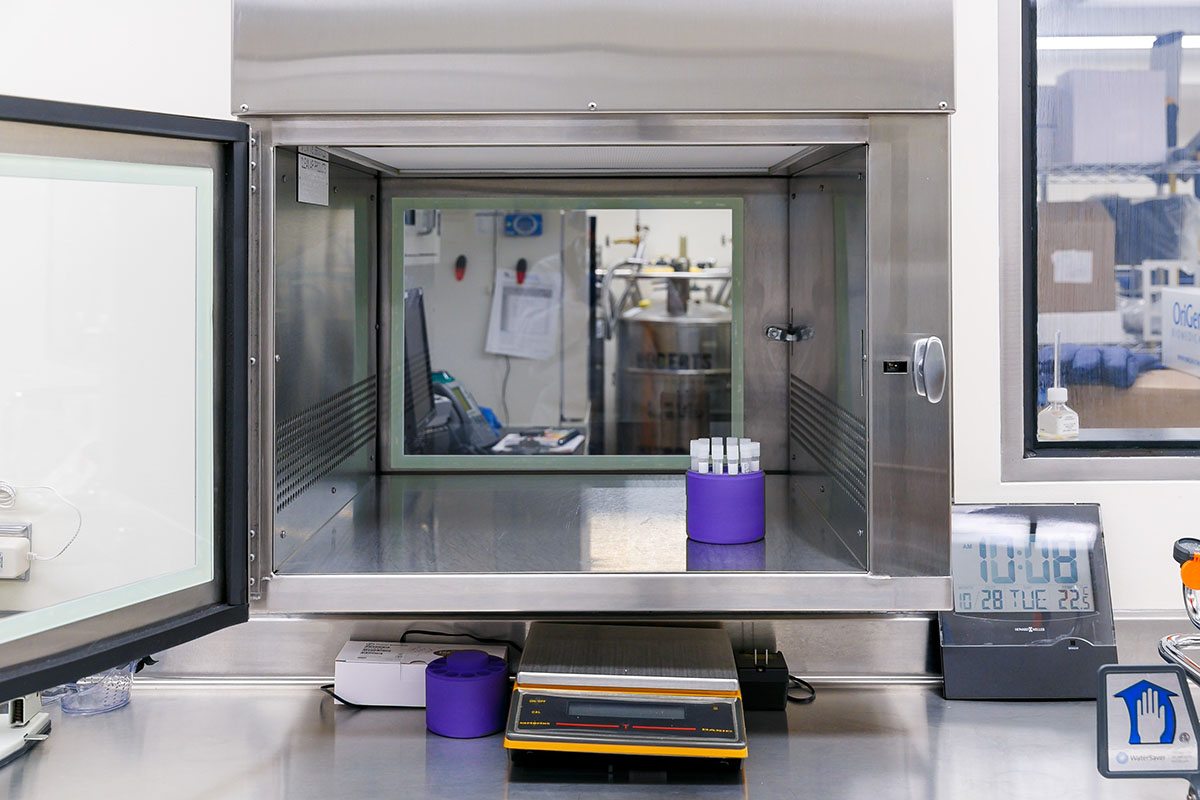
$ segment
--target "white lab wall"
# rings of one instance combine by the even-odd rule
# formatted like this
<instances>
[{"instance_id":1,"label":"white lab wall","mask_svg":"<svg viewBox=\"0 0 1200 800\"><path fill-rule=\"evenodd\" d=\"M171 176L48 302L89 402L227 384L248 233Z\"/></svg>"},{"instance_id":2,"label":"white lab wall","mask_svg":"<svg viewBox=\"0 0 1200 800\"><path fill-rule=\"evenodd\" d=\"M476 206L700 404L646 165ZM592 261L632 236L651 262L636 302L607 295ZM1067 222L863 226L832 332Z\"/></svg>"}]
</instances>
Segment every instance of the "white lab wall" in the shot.
<instances>
[{"instance_id":1,"label":"white lab wall","mask_svg":"<svg viewBox=\"0 0 1200 800\"><path fill-rule=\"evenodd\" d=\"M74 226L71 237L56 233L57 246L24 253L25 275L59 275L21 293L29 302L7 309L6 320L31 338L8 338L10 355L0 439L1 479L18 484L50 482L83 510L81 535L57 561L33 564L30 582L0 586L0 609L36 608L73 598L97 611L111 603L94 592L111 589L116 606L136 600L134 582L154 577L158 592L178 588L163 582L196 562L195 486L186 465L194 463L194 361L177 359L178 342L194 353L194 319L167 304L145 307L130 286L189 302L194 254L184 253L176 264L172 248L189 242L159 219L146 229L147 220L171 210L161 199L137 210L134 221L112 217L113 197L89 201L84 191L56 199L62 223ZM166 3L144 0L109 3L57 0L51 3L4 3L0 31L0 94L211 117L229 118L230 2ZM0 522L33 522L35 550L53 555L75 529L75 513L46 491L28 489ZM17 226L0 245L0 272L32 229L11 212L7 218ZM54 401L42 393L21 391L54 374L62 385ZM88 280L70 281L71 273L85 263ZM115 321L98 314L105 304L123 318ZM183 233L195 235L189 216L183 213ZM99 385L88 376L97 370L110 376ZM94 191L118 191L109 184L93 184ZM99 352L87 348L103 341Z\"/></svg>"},{"instance_id":2,"label":"white lab wall","mask_svg":"<svg viewBox=\"0 0 1200 800\"><path fill-rule=\"evenodd\" d=\"M51 0L47 2L11 2L0 5L0 94L4 94L205 117L230 117L231 0L114 0L100 3L93 0Z\"/></svg>"},{"instance_id":3,"label":"white lab wall","mask_svg":"<svg viewBox=\"0 0 1200 800\"><path fill-rule=\"evenodd\" d=\"M1198 504L1198 482L1002 483L1000 479L998 183L997 3L959 0L956 4L957 111L952 119L954 414L955 499L959 502L1101 502L1118 609L1178 609L1178 575L1167 553L1172 540L1191 531L1190 516ZM0 49L0 92L205 116L227 116L229 108L230 1L164 3L153 0L117 0L107 3L62 0L52 3L7 3Z\"/></svg>"},{"instance_id":4,"label":"white lab wall","mask_svg":"<svg viewBox=\"0 0 1200 800\"><path fill-rule=\"evenodd\" d=\"M556 210L543 211L543 233L535 237L512 237L503 235L503 216L497 218L492 211L449 209L441 211L440 259L434 264L404 268L404 286L423 289L432 370L446 370L471 392L481 405L492 409L506 426L554 426L560 424L560 402L564 419L582 420L587 410L588 303L587 294L586 214L578 211L563 216ZM513 270L519 258L527 259L528 275L559 271L560 248L563 255L563 330L554 330L554 356L544 359L505 357L485 351L496 278L496 269ZM462 281L456 279L454 264L459 255L468 260Z\"/></svg>"},{"instance_id":5,"label":"white lab wall","mask_svg":"<svg viewBox=\"0 0 1200 800\"><path fill-rule=\"evenodd\" d=\"M1028 502L1080 502L1101 504L1115 604L1118 609L1179 609L1179 572L1170 556L1171 543L1182 535L1194 535L1190 519L1198 504L1199 482L1113 482L1003 483L1000 478L1000 386L998 112L998 80L997 3L961 0L955 2L957 110L952 119L952 237L953 283L954 496L957 503ZM1004 67L1019 72L1021 64L1015 63Z\"/></svg>"}]
</instances>

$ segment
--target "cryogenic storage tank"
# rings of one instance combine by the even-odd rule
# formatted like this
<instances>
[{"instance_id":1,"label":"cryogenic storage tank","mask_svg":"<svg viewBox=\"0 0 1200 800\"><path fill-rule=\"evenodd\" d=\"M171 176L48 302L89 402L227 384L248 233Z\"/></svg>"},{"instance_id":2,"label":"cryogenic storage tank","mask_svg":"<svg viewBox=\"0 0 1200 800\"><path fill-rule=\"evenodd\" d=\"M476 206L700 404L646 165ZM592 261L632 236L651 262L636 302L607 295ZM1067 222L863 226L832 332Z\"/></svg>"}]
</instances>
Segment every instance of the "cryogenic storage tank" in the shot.
<instances>
[{"instance_id":1,"label":"cryogenic storage tank","mask_svg":"<svg viewBox=\"0 0 1200 800\"><path fill-rule=\"evenodd\" d=\"M685 313L673 314L668 306L660 302L626 311L618 323L618 438L620 452L639 454L687 454L689 440L712 435L729 435L731 414L731 313L729 307L705 302L687 304Z\"/></svg>"}]
</instances>

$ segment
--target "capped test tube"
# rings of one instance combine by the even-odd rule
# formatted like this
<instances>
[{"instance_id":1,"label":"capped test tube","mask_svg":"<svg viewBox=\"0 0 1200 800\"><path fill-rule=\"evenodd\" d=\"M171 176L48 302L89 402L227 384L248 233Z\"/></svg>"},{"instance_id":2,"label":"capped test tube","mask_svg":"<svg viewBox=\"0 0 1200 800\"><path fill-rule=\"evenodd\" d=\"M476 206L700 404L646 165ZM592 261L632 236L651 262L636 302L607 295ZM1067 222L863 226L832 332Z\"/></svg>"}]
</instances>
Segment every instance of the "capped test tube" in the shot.
<instances>
[{"instance_id":1,"label":"capped test tube","mask_svg":"<svg viewBox=\"0 0 1200 800\"><path fill-rule=\"evenodd\" d=\"M742 439L739 447L740 465L740 473L747 474L756 470L752 468L751 454L754 443L748 439Z\"/></svg>"},{"instance_id":2,"label":"capped test tube","mask_svg":"<svg viewBox=\"0 0 1200 800\"><path fill-rule=\"evenodd\" d=\"M756 472L760 471L760 458L761 444L758 442L752 442L750 445L750 472Z\"/></svg>"},{"instance_id":3,"label":"capped test tube","mask_svg":"<svg viewBox=\"0 0 1200 800\"><path fill-rule=\"evenodd\" d=\"M730 475L735 475L739 473L740 465L741 461L739 444L735 438L732 444L728 445L727 454L728 471Z\"/></svg>"},{"instance_id":4,"label":"capped test tube","mask_svg":"<svg viewBox=\"0 0 1200 800\"><path fill-rule=\"evenodd\" d=\"M700 462L700 457L699 440L691 440L690 445L691 471L695 472L699 472Z\"/></svg>"},{"instance_id":5,"label":"capped test tube","mask_svg":"<svg viewBox=\"0 0 1200 800\"><path fill-rule=\"evenodd\" d=\"M724 464L725 458L724 447L719 439L714 438L712 442L712 449L711 453L712 463L712 472L715 474L724 474Z\"/></svg>"},{"instance_id":6,"label":"capped test tube","mask_svg":"<svg viewBox=\"0 0 1200 800\"><path fill-rule=\"evenodd\" d=\"M699 457L699 462L697 471L702 474L706 474L710 472L711 460L710 441L706 437L697 441L697 453Z\"/></svg>"}]
</instances>

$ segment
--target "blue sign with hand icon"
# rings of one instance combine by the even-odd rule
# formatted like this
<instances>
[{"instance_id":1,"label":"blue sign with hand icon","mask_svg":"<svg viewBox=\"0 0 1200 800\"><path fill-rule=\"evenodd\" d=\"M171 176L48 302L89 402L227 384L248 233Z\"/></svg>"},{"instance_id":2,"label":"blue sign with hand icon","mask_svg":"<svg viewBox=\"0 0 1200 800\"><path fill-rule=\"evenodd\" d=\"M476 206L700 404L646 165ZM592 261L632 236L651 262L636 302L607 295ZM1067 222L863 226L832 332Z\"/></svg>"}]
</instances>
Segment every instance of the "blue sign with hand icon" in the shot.
<instances>
[{"instance_id":1,"label":"blue sign with hand icon","mask_svg":"<svg viewBox=\"0 0 1200 800\"><path fill-rule=\"evenodd\" d=\"M1124 701L1130 718L1129 744L1170 744L1175 741L1176 727L1176 715L1172 698L1178 696L1176 693L1144 679L1112 695Z\"/></svg>"}]
</instances>

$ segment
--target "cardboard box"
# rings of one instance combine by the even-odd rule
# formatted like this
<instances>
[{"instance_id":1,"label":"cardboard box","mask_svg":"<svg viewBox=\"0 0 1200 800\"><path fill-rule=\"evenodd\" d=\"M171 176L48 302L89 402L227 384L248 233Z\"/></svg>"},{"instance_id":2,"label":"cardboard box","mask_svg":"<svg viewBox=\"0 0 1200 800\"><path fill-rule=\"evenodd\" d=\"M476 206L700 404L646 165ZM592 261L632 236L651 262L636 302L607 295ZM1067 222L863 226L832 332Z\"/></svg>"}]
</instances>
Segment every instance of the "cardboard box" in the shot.
<instances>
[{"instance_id":1,"label":"cardboard box","mask_svg":"<svg viewBox=\"0 0 1200 800\"><path fill-rule=\"evenodd\" d=\"M1163 363L1169 368L1200 377L1200 289L1163 288L1161 301L1162 321ZM1200 426L1200 418L1194 423Z\"/></svg>"},{"instance_id":2,"label":"cardboard box","mask_svg":"<svg viewBox=\"0 0 1200 800\"><path fill-rule=\"evenodd\" d=\"M1067 405L1078 412L1081 428L1200 428L1200 377L1169 369L1160 369L1142 373L1130 388L1124 389L1103 385L1070 386Z\"/></svg>"},{"instance_id":3,"label":"cardboard box","mask_svg":"<svg viewBox=\"0 0 1200 800\"><path fill-rule=\"evenodd\" d=\"M1166 94L1166 72L1154 70L1073 70L1065 73L1058 79L1054 96L1055 131L1052 160L1056 164L1101 164L1162 163L1167 155L1165 102Z\"/></svg>"},{"instance_id":4,"label":"cardboard box","mask_svg":"<svg viewBox=\"0 0 1200 800\"><path fill-rule=\"evenodd\" d=\"M1094 312L1115 310L1117 291L1115 269L1115 223L1101 203L1081 202L1038 204L1038 312Z\"/></svg>"},{"instance_id":5,"label":"cardboard box","mask_svg":"<svg viewBox=\"0 0 1200 800\"><path fill-rule=\"evenodd\" d=\"M502 645L407 643L348 641L336 657L334 671L334 692L349 703L376 706L425 707L425 669L429 663L452 652L464 650L478 650L502 658L506 657L507 648Z\"/></svg>"}]
</instances>

